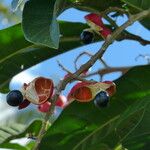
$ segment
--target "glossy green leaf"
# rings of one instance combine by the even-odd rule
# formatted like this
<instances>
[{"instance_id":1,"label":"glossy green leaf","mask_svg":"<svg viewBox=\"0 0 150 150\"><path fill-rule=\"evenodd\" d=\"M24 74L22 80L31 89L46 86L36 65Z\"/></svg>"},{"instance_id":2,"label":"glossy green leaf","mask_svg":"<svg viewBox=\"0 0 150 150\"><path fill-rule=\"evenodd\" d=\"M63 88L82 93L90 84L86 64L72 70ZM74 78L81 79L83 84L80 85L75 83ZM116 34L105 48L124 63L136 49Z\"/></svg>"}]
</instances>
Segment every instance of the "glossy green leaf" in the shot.
<instances>
[{"instance_id":1,"label":"glossy green leaf","mask_svg":"<svg viewBox=\"0 0 150 150\"><path fill-rule=\"evenodd\" d=\"M13 142L9 143L11 142L5 142L1 144L0 143L0 148L5 148L13 150L29 150L33 149L33 148L35 144L35 139L34 138L32 139L31 137L30 141L28 141L26 145L23 146L16 143L11 143Z\"/></svg>"},{"instance_id":2,"label":"glossy green leaf","mask_svg":"<svg viewBox=\"0 0 150 150\"><path fill-rule=\"evenodd\" d=\"M134 143L141 133L147 133L147 129L146 128L142 128L141 130L142 132L136 129L138 129L139 126L141 129L141 124L145 124L150 125L148 121L144 121L143 118L144 118L146 114L146 110L150 108L150 104L149 97L150 97L148 94L148 96L141 98L131 105L127 107L129 108L121 114L120 113L120 118L116 121L111 123L111 127L109 124L109 126L102 129L101 132L103 133L107 130L109 131L105 137L106 138L102 138L102 134L100 133L98 134L101 139L101 141L99 137L100 142L107 143L110 147L114 148L117 143L121 143L124 147L130 149L129 145L128 147L128 141L129 143L132 141L132 146ZM133 141L131 137L134 136L136 137ZM142 142L142 141L138 141L138 143ZM88 139L90 140L92 137ZM137 130L136 131L136 132L133 131ZM146 140L144 141L145 143L146 141ZM134 146L136 146L135 144Z\"/></svg>"},{"instance_id":3,"label":"glossy green leaf","mask_svg":"<svg viewBox=\"0 0 150 150\"><path fill-rule=\"evenodd\" d=\"M13 0L11 3L12 10L14 11L18 10L17 9L23 1L24 0Z\"/></svg>"},{"instance_id":4,"label":"glossy green leaf","mask_svg":"<svg viewBox=\"0 0 150 150\"><path fill-rule=\"evenodd\" d=\"M136 150L140 149L144 150L148 149L148 148L150 145L150 122L149 118L150 112L150 102L148 106L148 107L145 108L143 115L140 116L142 116L141 120L138 125L132 132L128 137L128 138L125 139L123 145L124 143L124 146L129 148L130 149L135 149L133 150L138 149ZM149 96L147 99L147 103L149 100ZM140 104L143 105L143 104L144 103Z\"/></svg>"},{"instance_id":5,"label":"glossy green leaf","mask_svg":"<svg viewBox=\"0 0 150 150\"><path fill-rule=\"evenodd\" d=\"M10 124L7 124L7 126L5 125L6 126L1 126L0 129L0 143L2 143L8 138L12 136L14 136L21 132L25 127L25 125L21 124L14 123Z\"/></svg>"},{"instance_id":6,"label":"glossy green leaf","mask_svg":"<svg viewBox=\"0 0 150 150\"><path fill-rule=\"evenodd\" d=\"M30 0L26 2L23 11L23 18L22 25L24 33L25 36L27 40L36 44L41 44L45 46L47 46L51 48L55 48L57 49L59 45L59 40L60 36L59 25L56 19L60 12L62 12L63 9L65 4L63 6L62 0Z\"/></svg>"},{"instance_id":7,"label":"glossy green leaf","mask_svg":"<svg viewBox=\"0 0 150 150\"><path fill-rule=\"evenodd\" d=\"M59 42L60 33L59 30L59 25L56 19L58 15L64 11L66 9L70 7L74 7L82 10L91 11L102 11L106 9L111 6L111 7L115 6L116 7L122 7L122 2L117 0L104 0L100 1L94 0L95 1L85 0L78 1L72 0L50 0L52 1L47 0L43 1L44 0L29 0L25 5L23 12L23 21L22 23L24 34L27 40L36 44L40 44L51 47L52 48L58 48Z\"/></svg>"},{"instance_id":8,"label":"glossy green leaf","mask_svg":"<svg viewBox=\"0 0 150 150\"><path fill-rule=\"evenodd\" d=\"M8 84L12 77L18 73L44 60L48 59L65 52L83 45L80 41L80 33L81 33L83 29L87 28L86 24L78 23L64 22L60 22L60 32L62 36L60 39L60 45L59 49L55 50L47 47L35 45L32 43L26 41L23 35L20 24L11 27L0 31L0 83L0 90L1 92L5 92L9 91ZM68 28L72 28L72 32L68 29ZM100 39L98 40L103 40L99 37Z\"/></svg>"},{"instance_id":9,"label":"glossy green leaf","mask_svg":"<svg viewBox=\"0 0 150 150\"><path fill-rule=\"evenodd\" d=\"M121 0L123 1L129 5L129 11L132 13L136 13L140 11L145 10L150 8L150 4L149 0ZM145 18L141 21L140 21L143 26L150 30L150 16L148 16Z\"/></svg>"},{"instance_id":10,"label":"glossy green leaf","mask_svg":"<svg viewBox=\"0 0 150 150\"><path fill-rule=\"evenodd\" d=\"M0 127L0 148L2 143L6 143L11 140L13 139L17 139L18 138L27 136L27 133L31 133L36 136L37 136L38 133L40 128L41 128L41 125L42 121L40 120L36 120L31 123L29 124L23 124L15 122L9 122L8 124L2 125Z\"/></svg>"},{"instance_id":11,"label":"glossy green leaf","mask_svg":"<svg viewBox=\"0 0 150 150\"><path fill-rule=\"evenodd\" d=\"M150 4L149 0L123 0L124 2L139 10L149 9L150 8Z\"/></svg>"},{"instance_id":12,"label":"glossy green leaf","mask_svg":"<svg viewBox=\"0 0 150 150\"><path fill-rule=\"evenodd\" d=\"M94 146L101 143L112 149L112 148L116 147L119 143L127 141L130 136L129 136L139 125L142 121L144 114L145 116L145 111L148 107L150 103L149 99L150 95L150 71L149 73L150 66L144 66L140 67L136 67L132 69L122 77L115 82L117 86L117 92L111 99L110 104L107 108L101 109L96 108L92 102L84 104L77 102L72 103L69 107L65 109L61 115L47 132L40 146L41 150L43 148L47 148L53 150L64 150L68 149L77 150L84 149L89 150L93 150ZM144 124L148 123L146 120ZM149 126L150 131L150 123Z\"/></svg>"},{"instance_id":13,"label":"glossy green leaf","mask_svg":"<svg viewBox=\"0 0 150 150\"><path fill-rule=\"evenodd\" d=\"M25 147L15 143L2 143L4 144L0 144L0 148L6 148L12 150L29 150L29 149Z\"/></svg>"},{"instance_id":14,"label":"glossy green leaf","mask_svg":"<svg viewBox=\"0 0 150 150\"><path fill-rule=\"evenodd\" d=\"M140 22L143 26L150 30L150 17L147 18L149 19L144 19L141 21Z\"/></svg>"},{"instance_id":15,"label":"glossy green leaf","mask_svg":"<svg viewBox=\"0 0 150 150\"><path fill-rule=\"evenodd\" d=\"M30 150L34 147L35 143L35 141L33 140L31 141L25 146Z\"/></svg>"},{"instance_id":16,"label":"glossy green leaf","mask_svg":"<svg viewBox=\"0 0 150 150\"><path fill-rule=\"evenodd\" d=\"M45 114L42 113L38 111L36 107L29 107L31 108L20 110L15 110L16 113L12 113L12 111L6 118L1 121L0 128L0 149L1 147L1 143L3 146L9 144L11 140L16 139L22 138L25 137L31 137L32 134L35 138L38 134L40 130L42 123L43 118ZM52 116L49 121L50 123L46 126L49 127L52 120L52 118L55 119L55 118L56 117ZM31 146L33 145L32 143Z\"/></svg>"},{"instance_id":17,"label":"glossy green leaf","mask_svg":"<svg viewBox=\"0 0 150 150\"><path fill-rule=\"evenodd\" d=\"M98 144L91 145L93 146L85 147L86 150L92 150L90 149L95 150L111 150L109 146L105 144L101 143L96 143Z\"/></svg>"},{"instance_id":18,"label":"glossy green leaf","mask_svg":"<svg viewBox=\"0 0 150 150\"><path fill-rule=\"evenodd\" d=\"M122 7L122 3L123 4L120 0L67 0L73 3L74 7L82 10L93 12L98 12L103 11L108 8L111 7Z\"/></svg>"},{"instance_id":19,"label":"glossy green leaf","mask_svg":"<svg viewBox=\"0 0 150 150\"><path fill-rule=\"evenodd\" d=\"M131 138L129 142L128 140L127 143L123 144L127 147L128 147L129 150L131 149L132 150L148 150L150 146L150 135L143 134L143 136L138 136L134 138Z\"/></svg>"}]
</instances>

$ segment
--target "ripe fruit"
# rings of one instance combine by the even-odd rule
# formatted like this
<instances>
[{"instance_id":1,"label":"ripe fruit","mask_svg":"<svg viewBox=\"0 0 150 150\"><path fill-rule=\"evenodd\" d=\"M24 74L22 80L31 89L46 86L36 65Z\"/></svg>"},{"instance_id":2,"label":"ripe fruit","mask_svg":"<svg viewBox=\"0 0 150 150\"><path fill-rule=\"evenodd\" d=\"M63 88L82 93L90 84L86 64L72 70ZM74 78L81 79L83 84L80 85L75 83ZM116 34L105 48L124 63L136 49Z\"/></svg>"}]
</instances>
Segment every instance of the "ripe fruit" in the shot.
<instances>
[{"instance_id":1,"label":"ripe fruit","mask_svg":"<svg viewBox=\"0 0 150 150\"><path fill-rule=\"evenodd\" d=\"M25 99L19 104L18 108L19 110L22 109L26 108L29 104L30 106L30 102L26 99Z\"/></svg>"},{"instance_id":2,"label":"ripe fruit","mask_svg":"<svg viewBox=\"0 0 150 150\"><path fill-rule=\"evenodd\" d=\"M22 91L23 94L25 99L26 99L30 102L34 104L39 105L44 103L50 98L51 98L52 95L54 90L54 85L52 80L47 78L42 77L38 77L34 79L34 80L27 84L24 84L21 91Z\"/></svg>"},{"instance_id":3,"label":"ripe fruit","mask_svg":"<svg viewBox=\"0 0 150 150\"><path fill-rule=\"evenodd\" d=\"M63 95L59 95L58 100L56 102L56 106L62 107L62 109L65 105L67 101L67 98Z\"/></svg>"},{"instance_id":4,"label":"ripe fruit","mask_svg":"<svg viewBox=\"0 0 150 150\"><path fill-rule=\"evenodd\" d=\"M7 103L11 106L18 106L21 102L22 104L23 98L23 97L22 93L18 90L13 90L7 95L6 100L7 98Z\"/></svg>"},{"instance_id":5,"label":"ripe fruit","mask_svg":"<svg viewBox=\"0 0 150 150\"><path fill-rule=\"evenodd\" d=\"M94 36L93 32L86 30L85 30L81 33L80 38L84 44L88 44L92 42L93 42L94 38Z\"/></svg>"},{"instance_id":6,"label":"ripe fruit","mask_svg":"<svg viewBox=\"0 0 150 150\"><path fill-rule=\"evenodd\" d=\"M110 35L111 35L112 31L111 33L111 30L105 27L103 27L103 30L99 32L101 36L105 39Z\"/></svg>"},{"instance_id":7,"label":"ripe fruit","mask_svg":"<svg viewBox=\"0 0 150 150\"><path fill-rule=\"evenodd\" d=\"M73 87L69 93L67 97L68 101L71 101L76 100L80 102L88 102L92 101L95 97L100 91L104 91L108 92L109 96L112 96L115 92L115 84L112 82L107 83L103 82L80 82L73 86Z\"/></svg>"},{"instance_id":8,"label":"ripe fruit","mask_svg":"<svg viewBox=\"0 0 150 150\"><path fill-rule=\"evenodd\" d=\"M116 91L116 86L114 82L110 81L105 81L102 83L106 83L112 85L107 89L105 90L108 92L109 96L115 95L114 94Z\"/></svg>"},{"instance_id":9,"label":"ripe fruit","mask_svg":"<svg viewBox=\"0 0 150 150\"><path fill-rule=\"evenodd\" d=\"M49 101L46 102L40 105L38 105L38 109L40 112L44 112L45 113L49 111L51 104Z\"/></svg>"},{"instance_id":10,"label":"ripe fruit","mask_svg":"<svg viewBox=\"0 0 150 150\"><path fill-rule=\"evenodd\" d=\"M104 25L103 21L102 20L102 16L101 16L97 14L91 13L87 15L83 18L85 18L87 23L93 31L100 35L105 39L110 35L111 35L112 31Z\"/></svg>"},{"instance_id":11,"label":"ripe fruit","mask_svg":"<svg viewBox=\"0 0 150 150\"><path fill-rule=\"evenodd\" d=\"M77 84L73 86L73 87L70 91L67 97L68 101L71 101L76 100L80 102L88 102L92 100L93 99L92 96L92 92L90 88L88 86L94 83L82 82L78 82Z\"/></svg>"},{"instance_id":12,"label":"ripe fruit","mask_svg":"<svg viewBox=\"0 0 150 150\"><path fill-rule=\"evenodd\" d=\"M87 23L90 27L92 29L97 32L98 32L102 30L103 30L104 25L102 19L102 17L100 15L92 13L89 14L84 17Z\"/></svg>"},{"instance_id":13,"label":"ripe fruit","mask_svg":"<svg viewBox=\"0 0 150 150\"><path fill-rule=\"evenodd\" d=\"M102 91L100 92L95 96L94 103L97 107L106 107L108 104L109 100L109 96L107 92L106 91Z\"/></svg>"}]
</instances>

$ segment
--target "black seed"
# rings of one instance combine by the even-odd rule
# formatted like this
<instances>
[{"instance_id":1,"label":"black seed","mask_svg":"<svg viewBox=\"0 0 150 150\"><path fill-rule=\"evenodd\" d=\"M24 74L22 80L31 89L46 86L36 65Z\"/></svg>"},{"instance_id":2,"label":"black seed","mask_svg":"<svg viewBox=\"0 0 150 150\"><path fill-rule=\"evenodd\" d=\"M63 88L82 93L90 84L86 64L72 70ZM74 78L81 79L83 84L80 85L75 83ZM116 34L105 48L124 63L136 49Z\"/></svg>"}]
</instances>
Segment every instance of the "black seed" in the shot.
<instances>
[{"instance_id":1,"label":"black seed","mask_svg":"<svg viewBox=\"0 0 150 150\"><path fill-rule=\"evenodd\" d=\"M18 106L21 102L22 104L23 98L23 97L22 93L18 90L13 90L7 95L6 100L7 98L7 103L11 106Z\"/></svg>"},{"instance_id":2,"label":"black seed","mask_svg":"<svg viewBox=\"0 0 150 150\"><path fill-rule=\"evenodd\" d=\"M106 91L102 91L100 92L95 96L94 103L97 107L106 107L108 104L109 100L109 96L107 92Z\"/></svg>"},{"instance_id":3,"label":"black seed","mask_svg":"<svg viewBox=\"0 0 150 150\"><path fill-rule=\"evenodd\" d=\"M88 44L92 42L93 42L94 38L94 34L92 32L88 31L83 31L80 36L80 38L84 44Z\"/></svg>"}]
</instances>

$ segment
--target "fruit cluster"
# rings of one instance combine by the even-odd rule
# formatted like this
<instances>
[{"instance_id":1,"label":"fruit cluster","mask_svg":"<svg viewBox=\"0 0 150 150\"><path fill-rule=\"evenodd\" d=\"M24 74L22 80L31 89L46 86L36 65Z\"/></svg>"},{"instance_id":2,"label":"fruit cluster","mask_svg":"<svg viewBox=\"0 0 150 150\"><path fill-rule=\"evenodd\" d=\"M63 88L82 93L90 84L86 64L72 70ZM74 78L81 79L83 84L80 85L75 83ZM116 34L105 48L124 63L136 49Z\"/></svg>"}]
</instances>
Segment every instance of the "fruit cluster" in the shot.
<instances>
[{"instance_id":1,"label":"fruit cluster","mask_svg":"<svg viewBox=\"0 0 150 150\"><path fill-rule=\"evenodd\" d=\"M103 36L101 37L105 39L111 34L111 30L107 27L104 24L102 20L102 16L101 16L97 14L92 13L90 14L89 14L84 17L87 23L90 27L91 28L87 29L83 30L83 31L80 36L80 38L84 44L88 44L92 42L93 42L94 38L94 32L101 36Z\"/></svg>"},{"instance_id":2,"label":"fruit cluster","mask_svg":"<svg viewBox=\"0 0 150 150\"><path fill-rule=\"evenodd\" d=\"M43 77L40 77L36 78L31 82L27 84L25 83L22 87L20 91L18 90L13 90L9 92L6 99L7 99L7 103L11 106L18 106L18 109L22 109L25 108L31 103L38 105L38 110L42 112L47 112L49 109L51 104L48 100L53 97L52 96L54 92L54 85L52 80ZM58 99L56 102L56 106L58 106L62 108L64 107L66 101L66 97L62 95L61 94L58 98Z\"/></svg>"},{"instance_id":3,"label":"fruit cluster","mask_svg":"<svg viewBox=\"0 0 150 150\"><path fill-rule=\"evenodd\" d=\"M59 107L64 108L67 101L66 97L63 95L59 95L59 96L56 102L56 106ZM46 101L46 102L40 105L38 105L38 110L41 112L46 112L44 113L48 112L51 106L51 103L48 101Z\"/></svg>"},{"instance_id":4,"label":"fruit cluster","mask_svg":"<svg viewBox=\"0 0 150 150\"><path fill-rule=\"evenodd\" d=\"M54 85L52 80L42 77L38 77L29 83L23 85L21 90L13 90L8 93L7 98L7 103L12 106L18 106L18 109L22 109L25 108L31 103L38 105L38 110L41 112L46 112L50 109L51 103L48 101L53 97L54 93ZM63 108L73 101L76 100L80 102L89 102L93 100L94 100L94 104L96 104L96 106L103 107L107 106L107 105L109 101L109 97L113 95L116 91L116 87L114 83L110 81L106 81L102 82L79 82L72 88L67 97L60 95L59 96L56 102L56 106Z\"/></svg>"},{"instance_id":5,"label":"fruit cluster","mask_svg":"<svg viewBox=\"0 0 150 150\"><path fill-rule=\"evenodd\" d=\"M116 86L114 82L109 81L105 81L103 82L94 82L96 83L81 82L77 83L71 90L67 97L68 101L71 101L76 100L80 102L89 102L94 100L94 104L99 107L106 107L108 104L110 97L111 96L116 92Z\"/></svg>"}]
</instances>

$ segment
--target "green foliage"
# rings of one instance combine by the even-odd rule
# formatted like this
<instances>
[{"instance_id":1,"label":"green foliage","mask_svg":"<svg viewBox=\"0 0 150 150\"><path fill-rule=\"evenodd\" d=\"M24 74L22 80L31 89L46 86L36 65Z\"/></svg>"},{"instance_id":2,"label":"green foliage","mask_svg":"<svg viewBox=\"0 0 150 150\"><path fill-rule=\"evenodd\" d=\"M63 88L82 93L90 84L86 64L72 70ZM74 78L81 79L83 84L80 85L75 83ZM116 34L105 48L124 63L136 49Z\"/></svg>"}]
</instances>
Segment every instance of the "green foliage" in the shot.
<instances>
[{"instance_id":1,"label":"green foliage","mask_svg":"<svg viewBox=\"0 0 150 150\"><path fill-rule=\"evenodd\" d=\"M25 147L18 144L12 143L4 143L0 145L2 147L0 148L5 148L13 150L31 150L29 149L28 149Z\"/></svg>"},{"instance_id":2,"label":"green foliage","mask_svg":"<svg viewBox=\"0 0 150 150\"><path fill-rule=\"evenodd\" d=\"M112 149L118 145L118 143L122 143L124 147L128 146L128 141L134 137L134 141L136 141L137 137L142 135L142 133L149 134L148 130L150 125L148 118L149 113L147 112L150 108L150 103L149 99L150 95L150 83L149 72L150 66L145 66L141 67L136 67L132 69L126 74L115 82L117 86L117 92L111 99L109 107L105 109L99 109L94 106L93 102L85 104L75 102L68 107L64 111L59 118L48 131L45 136L40 146L40 149L44 149L47 148L53 150L63 150L70 149L77 150L84 149L89 150L93 150L95 146L100 146L104 145Z\"/></svg>"},{"instance_id":3,"label":"green foliage","mask_svg":"<svg viewBox=\"0 0 150 150\"><path fill-rule=\"evenodd\" d=\"M25 40L20 24L18 25L13 26L7 29L1 30L0 33L0 73L1 71L0 78L0 91L3 92L8 92L9 90L8 86L9 82L13 76L22 71L42 61L68 51L74 48L76 48L82 45L80 41L80 40L79 36L83 29L87 28L86 24L78 23L64 22L60 22L60 31L63 36L60 39L60 44L59 49L55 50L47 47L41 46L36 45ZM70 30L68 31L69 28L72 28L71 32ZM4 69L6 68L12 68L10 69ZM98 39L101 40L103 39Z\"/></svg>"},{"instance_id":4,"label":"green foliage","mask_svg":"<svg viewBox=\"0 0 150 150\"><path fill-rule=\"evenodd\" d=\"M60 34L59 29L59 25L56 19L58 15L64 11L65 9L73 6L80 9L85 10L89 10L93 9L95 11L102 11L111 6L116 6L120 7L122 6L120 1L109 0L98 1L97 0L91 1L87 0L83 1L82 0L77 2L78 1L56 0L50 0L52 1L46 0L31 0L26 2L23 12L23 19L22 24L25 37L27 40L32 42L36 44L41 44L47 46L51 48L55 48L57 49L59 45L59 36Z\"/></svg>"},{"instance_id":5,"label":"green foliage","mask_svg":"<svg viewBox=\"0 0 150 150\"><path fill-rule=\"evenodd\" d=\"M150 141L150 131L149 133L150 122L149 118L150 112L150 103L149 99L150 95L150 84L149 72L150 66L139 66L132 69L122 77L115 81L117 88L117 92L111 99L110 105L104 109L97 109L92 102L85 104L77 102L74 102L66 108L56 122L49 128L40 145L40 150L44 149L57 150L106 150L125 150L125 148L133 150L149 150ZM130 14L134 14L143 10L150 8L149 0L77 0L28 0L24 6L22 18L22 24L15 25L6 29L0 31L0 92L8 92L9 90L8 85L13 76L22 71L40 62L78 47L82 45L79 37L81 32L88 27L86 24L69 22L57 21L57 17L65 10L72 7L84 11L98 13L112 7L117 7L125 10L124 3ZM4 121L0 126L0 147L21 150L30 150L36 142L30 141L25 147L18 144L11 143L10 140L25 137L31 132L33 136L37 136L42 125L41 116L37 111L32 110L22 113L18 113L17 117ZM12 8L14 12L24 0L12 0ZM139 22L148 29L150 29L150 16ZM101 41L103 40L100 36L94 41ZM114 27L114 23L110 22L109 28ZM117 16L123 15L118 12Z\"/></svg>"},{"instance_id":6,"label":"green foliage","mask_svg":"<svg viewBox=\"0 0 150 150\"><path fill-rule=\"evenodd\" d=\"M39 44L50 47L51 48L55 48L57 49L59 45L59 40L60 36L59 25L56 19L57 16L61 13L64 6L63 6L61 0L52 0L34 0L30 1L27 1L24 8L23 13L23 19L22 23L24 34L27 40L28 40L36 44ZM61 6L61 10L60 8Z\"/></svg>"},{"instance_id":7,"label":"green foliage","mask_svg":"<svg viewBox=\"0 0 150 150\"><path fill-rule=\"evenodd\" d=\"M136 13L143 10L148 9L150 8L150 4L149 0L122 0L129 5L129 11L132 13ZM144 26L148 29L150 29L150 16L148 16L148 17L144 19L141 21L140 21L142 24Z\"/></svg>"},{"instance_id":8,"label":"green foliage","mask_svg":"<svg viewBox=\"0 0 150 150\"><path fill-rule=\"evenodd\" d=\"M21 131L26 127L22 124L19 124L14 122L12 123L6 125L8 126L4 126L4 125L0 127L0 132L1 138L0 139L0 143L2 143L7 139L12 136L14 136L18 134L19 132L23 132Z\"/></svg>"},{"instance_id":9,"label":"green foliage","mask_svg":"<svg viewBox=\"0 0 150 150\"><path fill-rule=\"evenodd\" d=\"M149 0L131 0L133 1L129 0L123 0L124 2L130 5L139 10L149 9L150 7L150 5Z\"/></svg>"},{"instance_id":10,"label":"green foliage","mask_svg":"<svg viewBox=\"0 0 150 150\"><path fill-rule=\"evenodd\" d=\"M34 139L33 141L29 142L26 146L29 150L31 150L33 147L35 143Z\"/></svg>"},{"instance_id":11,"label":"green foliage","mask_svg":"<svg viewBox=\"0 0 150 150\"><path fill-rule=\"evenodd\" d=\"M11 4L13 12L14 11L18 10L17 9L23 1L24 0L13 0Z\"/></svg>"},{"instance_id":12,"label":"green foliage","mask_svg":"<svg viewBox=\"0 0 150 150\"><path fill-rule=\"evenodd\" d=\"M139 147L144 150L144 148L149 144L149 128L150 124L149 120L150 108L150 103L149 99L150 93L150 88L149 81L150 83L149 72L150 66L143 66L141 67L136 67L132 69L122 77L115 82L117 86L117 92L111 99L110 105L104 109L99 109L94 106L93 102L85 104L77 102L75 102L66 108L56 122L50 127L43 140L40 149L44 149L48 148L53 150L58 149L62 150L65 149L79 149L93 150L102 149L107 150L115 148L120 143L127 148L139 149ZM11 139L25 137L26 133L34 133L36 136L41 126L41 121L36 121L32 123L26 129L26 125L13 123L11 126L1 127L0 130L0 136L3 137L2 144L2 147L9 147L10 143L8 143ZM16 145L11 144L12 148L15 148ZM34 142L30 144L33 146Z\"/></svg>"},{"instance_id":13,"label":"green foliage","mask_svg":"<svg viewBox=\"0 0 150 150\"><path fill-rule=\"evenodd\" d=\"M89 0L76 0L78 1L74 0L70 0L73 4L75 8L80 9L85 11L100 12L105 10L109 8L110 7L117 7L122 8L122 4L124 4L119 0L91 0L93 1Z\"/></svg>"},{"instance_id":14,"label":"green foliage","mask_svg":"<svg viewBox=\"0 0 150 150\"><path fill-rule=\"evenodd\" d=\"M0 128L0 144L2 144L2 147L7 146L8 142L13 139L15 138L16 139L22 137L26 137L28 133L32 133L34 136L38 136L37 135L41 127L41 125L42 121L40 120L37 120L33 121L29 124L23 124L15 122L10 122L6 125L5 123L5 125L1 125Z\"/></svg>"}]
</instances>

